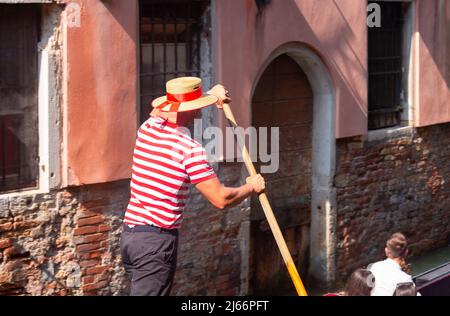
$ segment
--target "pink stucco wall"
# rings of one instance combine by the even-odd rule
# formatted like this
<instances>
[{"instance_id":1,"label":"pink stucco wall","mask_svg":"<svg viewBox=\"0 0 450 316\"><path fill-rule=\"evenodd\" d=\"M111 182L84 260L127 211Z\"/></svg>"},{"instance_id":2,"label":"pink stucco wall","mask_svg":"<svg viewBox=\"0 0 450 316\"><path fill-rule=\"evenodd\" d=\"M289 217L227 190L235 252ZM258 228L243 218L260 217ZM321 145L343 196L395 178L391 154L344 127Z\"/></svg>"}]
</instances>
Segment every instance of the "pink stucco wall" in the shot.
<instances>
[{"instance_id":1,"label":"pink stucco wall","mask_svg":"<svg viewBox=\"0 0 450 316\"><path fill-rule=\"evenodd\" d=\"M272 0L268 8L258 15L255 0L216 0L214 13L214 68L215 80L225 84L232 94L235 115L241 125L248 126L251 121L250 107L252 88L257 84L256 80L267 60L276 49L287 43L304 43L317 53L328 69L334 85L336 101L336 138L367 134L367 46L366 1L334 0ZM132 151L136 134L138 91L138 24L137 0L76 0L81 6L81 24L79 28L68 27L65 42L66 61L65 86L65 126L63 179L66 186L111 181L130 177ZM450 2L443 0L418 1L418 29L420 33L420 80L418 85L420 105L416 110L415 125L422 126L450 121L449 67L450 33L448 27L450 18Z\"/></svg>"},{"instance_id":2,"label":"pink stucco wall","mask_svg":"<svg viewBox=\"0 0 450 316\"><path fill-rule=\"evenodd\" d=\"M416 126L424 126L446 122L450 122L450 1L444 0L434 0L430 1L418 1L418 8L419 13L418 20L418 28L420 36L420 64L419 81L418 85L420 102L416 114Z\"/></svg>"},{"instance_id":3,"label":"pink stucco wall","mask_svg":"<svg viewBox=\"0 0 450 316\"><path fill-rule=\"evenodd\" d=\"M81 7L81 27L67 27L66 49L67 69L66 123L67 132L65 143L66 175L66 185L75 185L110 181L131 177L131 157L136 134L137 106L137 51L138 44L137 35L137 7L135 1L123 0L77 0Z\"/></svg>"},{"instance_id":4,"label":"pink stucco wall","mask_svg":"<svg viewBox=\"0 0 450 316\"><path fill-rule=\"evenodd\" d=\"M216 80L225 84L232 95L234 112L241 125L248 126L251 120L250 108L252 87L262 66L274 50L284 44L292 42L305 43L318 53L328 68L335 86L336 98L336 136L339 138L367 133L367 48L366 1L330 0L273 0L260 16L257 15L257 8L254 0L243 0L239 1L217 0L216 21Z\"/></svg>"}]
</instances>

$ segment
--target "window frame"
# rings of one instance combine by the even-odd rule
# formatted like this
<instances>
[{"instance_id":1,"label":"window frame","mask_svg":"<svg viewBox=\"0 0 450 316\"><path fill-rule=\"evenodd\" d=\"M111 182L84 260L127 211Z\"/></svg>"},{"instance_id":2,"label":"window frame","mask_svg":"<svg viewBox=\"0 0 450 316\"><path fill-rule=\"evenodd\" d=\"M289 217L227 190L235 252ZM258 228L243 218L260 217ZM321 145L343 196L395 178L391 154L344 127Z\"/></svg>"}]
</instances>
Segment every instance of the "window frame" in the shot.
<instances>
[{"instance_id":1,"label":"window frame","mask_svg":"<svg viewBox=\"0 0 450 316\"><path fill-rule=\"evenodd\" d=\"M47 1L30 1L26 3L8 4L11 5L28 5L31 3L35 3L40 13L39 23L37 26L39 35L36 48L37 70L37 108L38 160L37 165L38 171L36 180L37 186L12 189L6 191L0 191L0 197L13 197L19 195L26 195L42 193L48 193L53 189L61 188L62 119L61 106L62 70L62 61L63 49L54 47L63 47L61 37L56 38L59 43L53 43L55 33L51 32L42 32L46 29L53 29L55 14L62 17L63 11L61 7L56 11L49 14L42 14L43 9L43 5L50 3Z\"/></svg>"},{"instance_id":2,"label":"window frame","mask_svg":"<svg viewBox=\"0 0 450 316\"><path fill-rule=\"evenodd\" d=\"M160 4L168 5L188 3L192 1L180 0L138 0L138 19L137 25L139 44L137 56L139 62L137 75L138 77L138 81L137 124L138 128L141 125L145 118L142 117L143 109L141 107L146 106L150 109L150 105L148 101L150 101L155 97L160 96L155 94L150 95L144 94L143 85L143 75L144 75L142 66L143 56L142 49L144 45L142 38L141 24L142 14L142 7L145 2L152 3L156 5ZM202 37L200 31L195 38L196 44L196 52L195 56L197 60L195 62L197 67L193 67L187 71L182 71L178 69L174 69L176 73L201 77L204 72L203 65L203 60L201 55L202 47ZM191 3L203 3L205 6L210 5L215 1L201 0L196 0ZM154 76L164 76L166 81L171 72L163 71ZM204 25L202 23L203 13L199 15L197 20L203 30ZM164 45L170 45L176 43L167 41ZM149 100L143 103L142 99L147 96ZM151 43L147 43L147 45L151 45L158 44L158 42ZM208 85L203 82L204 88ZM171 23L167 23L168 26ZM191 62L195 59L194 57Z\"/></svg>"},{"instance_id":3,"label":"window frame","mask_svg":"<svg viewBox=\"0 0 450 316\"><path fill-rule=\"evenodd\" d=\"M401 103L402 108L399 114L399 121L396 125L370 129L368 123L368 133L383 130L390 132L395 129L414 125L414 106L416 99L415 95L416 69L416 65L418 62L418 50L416 44L417 39L416 10L416 0L368 0L367 3L372 2L387 2L385 3L400 2L407 3L408 7L404 14L405 20L402 25L401 36L402 45L401 54L401 60L402 76L401 74L400 92L405 94L402 104ZM370 80L368 80L367 117L369 123L370 117L369 102L370 84ZM368 26L367 43L369 45L369 28ZM369 66L369 47L367 47L368 54L367 60Z\"/></svg>"}]
</instances>

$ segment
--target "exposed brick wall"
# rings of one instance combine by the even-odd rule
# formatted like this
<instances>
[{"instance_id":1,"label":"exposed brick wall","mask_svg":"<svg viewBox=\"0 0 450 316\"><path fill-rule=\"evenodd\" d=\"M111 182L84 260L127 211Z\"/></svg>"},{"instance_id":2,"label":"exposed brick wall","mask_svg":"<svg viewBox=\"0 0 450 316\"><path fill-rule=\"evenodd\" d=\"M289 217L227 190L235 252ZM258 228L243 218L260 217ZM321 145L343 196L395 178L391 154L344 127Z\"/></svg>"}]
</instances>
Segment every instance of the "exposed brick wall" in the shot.
<instances>
[{"instance_id":1,"label":"exposed brick wall","mask_svg":"<svg viewBox=\"0 0 450 316\"><path fill-rule=\"evenodd\" d=\"M337 144L337 167L335 181L337 192L337 273L338 279L343 280L354 269L383 258L385 241L391 233L398 231L405 233L410 243L410 255L417 255L450 243L450 165L448 160L450 156L450 123L425 128L413 129L411 134L375 141L364 141L360 138L340 139Z\"/></svg>"},{"instance_id":2,"label":"exposed brick wall","mask_svg":"<svg viewBox=\"0 0 450 316\"><path fill-rule=\"evenodd\" d=\"M120 254L119 243L123 216L129 197L129 180L78 187L48 194L26 195L8 198L4 196L0 198L0 295L128 295L129 282L120 262ZM180 236L177 273L172 295L236 295L240 292L241 253L239 236L241 223L249 218L249 212L244 203L238 207L222 212L212 206L194 189L191 195ZM218 171L219 176L227 185L236 186L241 182L241 166L237 164L221 164Z\"/></svg>"},{"instance_id":3,"label":"exposed brick wall","mask_svg":"<svg viewBox=\"0 0 450 316\"><path fill-rule=\"evenodd\" d=\"M245 221L249 221L249 209L247 201L236 207L223 211L216 209L194 189L191 193L180 233L180 241L178 255L178 263L172 295L239 295L241 288L241 238L241 226ZM220 164L217 173L220 179L228 186L240 186L242 181L242 164Z\"/></svg>"},{"instance_id":4,"label":"exposed brick wall","mask_svg":"<svg viewBox=\"0 0 450 316\"><path fill-rule=\"evenodd\" d=\"M412 254L419 254L447 244L450 236L450 167L447 160L450 155L450 124L417 129L410 135L375 141L364 141L360 138L339 140L337 146L337 170L335 181L337 192L337 276L342 280L354 269L382 258L385 239L394 231L403 231L410 240ZM123 215L129 196L129 180L85 186L44 194L0 198L0 294L55 295L119 295L128 293L128 281L120 262L119 241ZM243 246L251 234L242 227L250 227L250 200L232 209L222 212L211 206L197 191L193 190L180 234L178 266L172 295L232 295L245 293L246 275L250 251ZM218 175L228 186L238 186L246 176L241 164L219 164Z\"/></svg>"},{"instance_id":5,"label":"exposed brick wall","mask_svg":"<svg viewBox=\"0 0 450 316\"><path fill-rule=\"evenodd\" d=\"M118 245L121 223L129 192L128 180L111 183L78 187L48 194L24 195L9 198L4 196L0 198L0 294L60 295L122 294L127 281L123 278L124 273L119 263L120 259Z\"/></svg>"},{"instance_id":6,"label":"exposed brick wall","mask_svg":"<svg viewBox=\"0 0 450 316\"><path fill-rule=\"evenodd\" d=\"M121 264L119 244L122 227L123 213L129 198L129 180L107 184L80 188L78 193L81 204L75 217L75 227L73 231L73 242L76 246L75 251L77 260L80 266L81 274L81 282L83 295L110 295L125 294L128 282Z\"/></svg>"}]
</instances>

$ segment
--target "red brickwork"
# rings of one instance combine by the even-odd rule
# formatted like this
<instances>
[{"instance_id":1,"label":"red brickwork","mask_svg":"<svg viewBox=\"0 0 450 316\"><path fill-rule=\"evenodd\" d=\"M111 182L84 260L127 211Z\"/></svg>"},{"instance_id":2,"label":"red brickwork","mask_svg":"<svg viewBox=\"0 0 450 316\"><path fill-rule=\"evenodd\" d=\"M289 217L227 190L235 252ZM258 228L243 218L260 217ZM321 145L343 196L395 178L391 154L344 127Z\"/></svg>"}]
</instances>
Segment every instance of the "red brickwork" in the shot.
<instances>
[{"instance_id":1,"label":"red brickwork","mask_svg":"<svg viewBox=\"0 0 450 316\"><path fill-rule=\"evenodd\" d=\"M398 231L405 233L410 243L410 255L417 255L448 244L450 240L450 123L413 130L410 134L377 141L365 142L358 138L339 140L337 151L337 168L335 180L337 191L337 267L338 277L341 281L354 269L384 257L384 243L391 233Z\"/></svg>"},{"instance_id":2,"label":"red brickwork","mask_svg":"<svg viewBox=\"0 0 450 316\"><path fill-rule=\"evenodd\" d=\"M0 197L0 295L127 295L129 283L121 264L119 244L123 215L129 196L129 180L118 182L85 186L47 194L13 197ZM240 292L240 266L241 260L239 232L241 223L248 214L239 207L222 212L210 205L197 191L193 190L180 235L180 243L178 261L178 269L172 295L192 295L211 294L234 295ZM220 167L219 174L225 183L232 186L240 184L241 165L233 164Z\"/></svg>"},{"instance_id":3,"label":"red brickwork","mask_svg":"<svg viewBox=\"0 0 450 316\"><path fill-rule=\"evenodd\" d=\"M394 231L403 231L410 240L412 254L419 254L447 244L450 240L450 163L450 123L413 130L410 134L377 141L364 141L359 138L337 140L337 170L335 180L337 195L336 258L337 276L342 281L353 269L382 258L384 241ZM128 201L129 180L85 186L44 194L0 197L0 295L127 295L128 282L120 261L119 240L124 210ZM239 206L222 212L211 206L197 191L193 190L180 234L178 266L172 295L229 295L242 294L247 281L245 271L250 249L245 247L251 234L243 228L250 223L249 200ZM219 164L218 174L227 186L238 186L245 176L240 164Z\"/></svg>"},{"instance_id":4,"label":"red brickwork","mask_svg":"<svg viewBox=\"0 0 450 316\"><path fill-rule=\"evenodd\" d=\"M0 295L97 295L120 294L126 287L126 280L119 263L120 259L118 245L122 216L129 195L128 180L118 182L72 188L48 194L22 195L15 197L1 197L0 210Z\"/></svg>"}]
</instances>

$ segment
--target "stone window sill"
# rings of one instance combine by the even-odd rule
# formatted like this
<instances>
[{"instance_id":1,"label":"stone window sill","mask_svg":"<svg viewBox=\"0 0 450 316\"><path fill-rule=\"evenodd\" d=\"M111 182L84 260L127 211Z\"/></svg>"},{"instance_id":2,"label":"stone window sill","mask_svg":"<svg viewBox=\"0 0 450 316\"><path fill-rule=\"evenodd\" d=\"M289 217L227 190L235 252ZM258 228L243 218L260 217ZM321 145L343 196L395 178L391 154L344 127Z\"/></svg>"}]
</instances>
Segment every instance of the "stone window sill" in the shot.
<instances>
[{"instance_id":1,"label":"stone window sill","mask_svg":"<svg viewBox=\"0 0 450 316\"><path fill-rule=\"evenodd\" d=\"M49 190L46 190L34 188L27 188L29 189L24 189L19 191L9 192L0 193L0 199L9 199L18 197L35 195L40 194L45 194L49 193Z\"/></svg>"},{"instance_id":2,"label":"stone window sill","mask_svg":"<svg viewBox=\"0 0 450 316\"><path fill-rule=\"evenodd\" d=\"M412 126L405 126L399 125L401 126L397 126L383 129L369 131L367 135L367 141L371 142L372 141L377 141L384 140L401 137L412 137L413 135L414 127Z\"/></svg>"}]
</instances>

